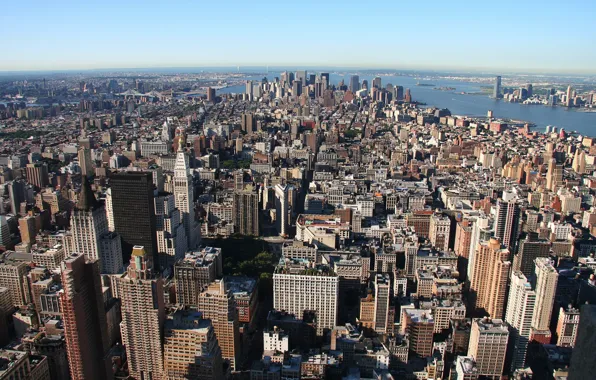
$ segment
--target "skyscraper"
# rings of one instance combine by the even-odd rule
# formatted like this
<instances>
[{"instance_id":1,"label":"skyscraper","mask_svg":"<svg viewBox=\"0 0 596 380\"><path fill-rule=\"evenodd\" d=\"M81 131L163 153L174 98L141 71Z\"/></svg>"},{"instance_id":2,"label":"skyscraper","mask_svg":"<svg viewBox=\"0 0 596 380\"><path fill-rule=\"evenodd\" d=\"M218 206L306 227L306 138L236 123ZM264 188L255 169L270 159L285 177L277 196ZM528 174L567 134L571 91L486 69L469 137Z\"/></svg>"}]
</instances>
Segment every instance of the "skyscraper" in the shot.
<instances>
[{"instance_id":1,"label":"skyscraper","mask_svg":"<svg viewBox=\"0 0 596 380\"><path fill-rule=\"evenodd\" d=\"M310 264L303 260L287 260L282 264L278 265L273 275L274 291L274 309L281 310L300 316L306 311L315 311L317 318L317 334L322 336L326 330L332 330L337 322L339 279L327 266L320 266L314 269L310 268Z\"/></svg>"},{"instance_id":2,"label":"skyscraper","mask_svg":"<svg viewBox=\"0 0 596 380\"><path fill-rule=\"evenodd\" d=\"M111 359L107 355L110 349L107 328L106 314L104 308L99 265L98 260L87 260L84 255L74 255L61 262L61 273L63 290L59 294L60 306L62 317L71 378L75 380L104 379L112 378Z\"/></svg>"},{"instance_id":3,"label":"skyscraper","mask_svg":"<svg viewBox=\"0 0 596 380\"><path fill-rule=\"evenodd\" d=\"M532 328L538 332L545 331L550 334L549 328L555 299L558 277L558 273L551 262L550 258L541 257L535 259L535 268L536 282L535 287L536 297L536 301L532 323Z\"/></svg>"},{"instance_id":4,"label":"skyscraper","mask_svg":"<svg viewBox=\"0 0 596 380\"><path fill-rule=\"evenodd\" d=\"M296 71L296 81L294 82L300 82L302 87L307 85L307 71L305 70L299 70L301 71ZM296 96L295 93L294 95Z\"/></svg>"},{"instance_id":5,"label":"skyscraper","mask_svg":"<svg viewBox=\"0 0 596 380\"><path fill-rule=\"evenodd\" d=\"M231 291L225 289L225 284L223 278L210 283L205 290L199 294L198 301L198 310L202 312L205 319L210 319L212 323L221 351L222 357L229 362L232 369L235 369L239 359L240 349L240 337L238 317L236 310L234 298Z\"/></svg>"},{"instance_id":6,"label":"skyscraper","mask_svg":"<svg viewBox=\"0 0 596 380\"><path fill-rule=\"evenodd\" d=\"M468 352L468 356L471 356L476 362L478 370L478 375L486 376L487 379L500 380L503 373L509 337L509 330L506 323L499 319L493 319L485 318L483 319L473 319Z\"/></svg>"},{"instance_id":7,"label":"skyscraper","mask_svg":"<svg viewBox=\"0 0 596 380\"><path fill-rule=\"evenodd\" d=\"M502 318L504 313L504 306L510 267L511 263L509 260L509 250L502 248L499 240L493 238L488 242L480 243L477 248L474 261L474 269L470 281L470 298L472 306L477 309L482 309L486 312L493 318Z\"/></svg>"},{"instance_id":8,"label":"skyscraper","mask_svg":"<svg viewBox=\"0 0 596 380\"><path fill-rule=\"evenodd\" d=\"M200 251L195 251L187 252L184 258L176 262L174 266L174 279L177 303L189 306L196 306L198 301L198 297L204 286L209 284L219 277L223 276L223 269L221 249L211 247L207 247Z\"/></svg>"},{"instance_id":9,"label":"skyscraper","mask_svg":"<svg viewBox=\"0 0 596 380\"><path fill-rule=\"evenodd\" d=\"M200 232L195 219L194 206L194 197L193 178L190 170L188 156L184 150L185 146L185 140L182 134L179 140L177 156L174 171L173 186L176 208L180 211L187 241L187 249L195 249L199 242L199 234Z\"/></svg>"},{"instance_id":10,"label":"skyscraper","mask_svg":"<svg viewBox=\"0 0 596 380\"><path fill-rule=\"evenodd\" d=\"M164 370L166 379L188 379L217 380L223 378L222 367L222 354L211 321L204 319L202 313L194 310L177 310L169 316L165 323L164 362Z\"/></svg>"},{"instance_id":11,"label":"skyscraper","mask_svg":"<svg viewBox=\"0 0 596 380\"><path fill-rule=\"evenodd\" d=\"M234 192L233 201L233 220L235 232L244 235L259 236L259 200L258 193L249 186L245 190Z\"/></svg>"},{"instance_id":12,"label":"skyscraper","mask_svg":"<svg viewBox=\"0 0 596 380\"><path fill-rule=\"evenodd\" d=\"M517 199L508 199L510 200L499 199L496 206L497 212L494 229L495 237L500 240L505 247L509 248L511 252L515 252L519 229L521 211L517 202Z\"/></svg>"},{"instance_id":13,"label":"skyscraper","mask_svg":"<svg viewBox=\"0 0 596 380\"><path fill-rule=\"evenodd\" d=\"M72 214L71 223L73 239L73 248L74 252L85 255L88 260L100 260L101 274L118 273L123 267L122 262L121 245L119 236L109 235L108 224L105 209L103 203L97 201L86 177L83 177L83 181L78 201ZM102 244L103 239L107 241Z\"/></svg>"},{"instance_id":14,"label":"skyscraper","mask_svg":"<svg viewBox=\"0 0 596 380\"><path fill-rule=\"evenodd\" d=\"M156 225L157 243L160 267L165 268L169 268L178 260L183 258L188 249L188 243L182 217L180 210L176 207L174 195L167 193L160 193L154 198L155 202Z\"/></svg>"},{"instance_id":15,"label":"skyscraper","mask_svg":"<svg viewBox=\"0 0 596 380\"><path fill-rule=\"evenodd\" d=\"M381 78L377 76L377 77L374 78L372 83L372 87L377 89L381 89L382 87L382 82Z\"/></svg>"},{"instance_id":16,"label":"skyscraper","mask_svg":"<svg viewBox=\"0 0 596 380\"><path fill-rule=\"evenodd\" d=\"M243 113L241 117L241 123L242 131L243 131L247 134L251 135L254 129L254 116L252 113L248 112L247 113Z\"/></svg>"},{"instance_id":17,"label":"skyscraper","mask_svg":"<svg viewBox=\"0 0 596 380\"><path fill-rule=\"evenodd\" d=\"M331 85L330 78L330 74L325 72L322 72L321 74L320 72L321 82L322 83L326 84L326 87L322 89L324 90Z\"/></svg>"},{"instance_id":18,"label":"skyscraper","mask_svg":"<svg viewBox=\"0 0 596 380\"><path fill-rule=\"evenodd\" d=\"M276 227L278 232L280 236L287 236L288 232L289 224L289 212L288 191L289 185L277 184L274 189L275 191L276 218Z\"/></svg>"},{"instance_id":19,"label":"skyscraper","mask_svg":"<svg viewBox=\"0 0 596 380\"><path fill-rule=\"evenodd\" d=\"M393 321L390 321L389 315L390 307L390 279L389 274L376 274L374 283L375 291L375 296L374 319L375 324L374 328L377 333L382 334L387 334L389 326Z\"/></svg>"},{"instance_id":20,"label":"skyscraper","mask_svg":"<svg viewBox=\"0 0 596 380\"><path fill-rule=\"evenodd\" d=\"M571 85L569 85L566 92L566 105L567 107L571 107L573 104L573 90Z\"/></svg>"},{"instance_id":21,"label":"skyscraper","mask_svg":"<svg viewBox=\"0 0 596 380\"><path fill-rule=\"evenodd\" d=\"M563 183L563 165L557 163L555 158L550 158L549 162L546 180L546 188L554 192L558 191L559 187L561 187Z\"/></svg>"},{"instance_id":22,"label":"skyscraper","mask_svg":"<svg viewBox=\"0 0 596 380\"><path fill-rule=\"evenodd\" d=\"M35 163L31 164L26 164L26 173L27 181L31 184L37 189L41 189L45 187L49 184L48 170L48 166L44 163Z\"/></svg>"},{"instance_id":23,"label":"skyscraper","mask_svg":"<svg viewBox=\"0 0 596 380\"><path fill-rule=\"evenodd\" d=\"M519 270L529 279L533 274L535 265L534 260L538 258L545 258L549 256L550 248L550 243L548 240L538 239L538 235L534 232L530 232L525 239L521 239L519 243L518 252L514 257L513 264L513 270Z\"/></svg>"},{"instance_id":24,"label":"skyscraper","mask_svg":"<svg viewBox=\"0 0 596 380\"><path fill-rule=\"evenodd\" d=\"M451 222L450 218L444 215L433 214L430 219L429 238L432 245L437 249L445 252L449 250L449 238L450 234Z\"/></svg>"},{"instance_id":25,"label":"skyscraper","mask_svg":"<svg viewBox=\"0 0 596 380\"><path fill-rule=\"evenodd\" d=\"M360 86L359 77L358 75L352 75L350 78L349 86L349 90L354 93L360 90Z\"/></svg>"},{"instance_id":26,"label":"skyscraper","mask_svg":"<svg viewBox=\"0 0 596 380\"><path fill-rule=\"evenodd\" d=\"M501 76L496 76L495 81L493 93L493 98L497 99L501 97Z\"/></svg>"},{"instance_id":27,"label":"skyscraper","mask_svg":"<svg viewBox=\"0 0 596 380\"><path fill-rule=\"evenodd\" d=\"M81 167L81 172L83 176L90 176L95 174L94 169L94 164L92 160L91 154L91 150L86 148L82 148L78 150L78 158L80 169Z\"/></svg>"},{"instance_id":28,"label":"skyscraper","mask_svg":"<svg viewBox=\"0 0 596 380\"><path fill-rule=\"evenodd\" d=\"M134 246L126 276L118 278L118 290L121 301L122 320L120 325L121 331L122 343L126 350L130 375L137 379L161 379L163 375L163 350L162 341L165 316L163 281L161 277L155 273L153 259L153 255L146 251L143 246Z\"/></svg>"},{"instance_id":29,"label":"skyscraper","mask_svg":"<svg viewBox=\"0 0 596 380\"><path fill-rule=\"evenodd\" d=\"M581 380L593 378L596 371L596 360L594 360L594 354L596 351L596 305L590 305L586 304L581 307L580 316L580 320L577 335L576 343L572 354L569 375L569 380Z\"/></svg>"},{"instance_id":30,"label":"skyscraper","mask_svg":"<svg viewBox=\"0 0 596 380\"><path fill-rule=\"evenodd\" d=\"M155 263L158 263L154 199L154 194L152 178L152 172L121 172L111 175L110 180L115 231L121 236L122 240L123 261L127 261L131 257L132 250L135 245L143 246L147 253L153 257Z\"/></svg>"},{"instance_id":31,"label":"skyscraper","mask_svg":"<svg viewBox=\"0 0 596 380\"><path fill-rule=\"evenodd\" d=\"M513 354L511 366L512 371L517 369L524 368L525 361L528 343L530 338L534 308L536 301L536 295L526 277L520 271L514 271L511 275L511 281L505 321L510 324L513 341Z\"/></svg>"}]
</instances>

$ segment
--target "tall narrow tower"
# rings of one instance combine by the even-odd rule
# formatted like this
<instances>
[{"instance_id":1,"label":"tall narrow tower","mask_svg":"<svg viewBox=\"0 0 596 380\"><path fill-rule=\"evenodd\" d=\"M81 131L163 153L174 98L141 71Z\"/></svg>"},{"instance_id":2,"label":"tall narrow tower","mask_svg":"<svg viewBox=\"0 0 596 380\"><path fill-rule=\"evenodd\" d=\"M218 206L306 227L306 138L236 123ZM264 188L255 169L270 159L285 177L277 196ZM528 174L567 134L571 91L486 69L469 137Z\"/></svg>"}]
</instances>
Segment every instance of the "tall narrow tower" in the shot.
<instances>
[{"instance_id":1,"label":"tall narrow tower","mask_svg":"<svg viewBox=\"0 0 596 380\"><path fill-rule=\"evenodd\" d=\"M161 379L163 374L163 328L165 321L165 313L163 283L162 278L155 274L152 255L146 252L143 246L134 246L126 277L118 278L118 287L121 300L122 319L121 326L122 343L126 349L128 359L130 375L137 379Z\"/></svg>"},{"instance_id":2,"label":"tall narrow tower","mask_svg":"<svg viewBox=\"0 0 596 380\"><path fill-rule=\"evenodd\" d=\"M63 316L65 339L71 378L75 380L92 379L98 380L111 378L110 360L108 360L107 353L110 347L107 332L107 324L103 301L102 290L98 260L87 260L84 255L76 255L68 258L61 263L61 273L63 289L59 295L60 305Z\"/></svg>"},{"instance_id":3,"label":"tall narrow tower","mask_svg":"<svg viewBox=\"0 0 596 380\"><path fill-rule=\"evenodd\" d=\"M193 249L197 247L199 235L195 228L194 199L192 177L190 170L188 156L184 150L185 144L184 134L181 134L178 144L178 148L174 171L173 185L176 208L180 211L187 239L187 245L188 249Z\"/></svg>"}]
</instances>

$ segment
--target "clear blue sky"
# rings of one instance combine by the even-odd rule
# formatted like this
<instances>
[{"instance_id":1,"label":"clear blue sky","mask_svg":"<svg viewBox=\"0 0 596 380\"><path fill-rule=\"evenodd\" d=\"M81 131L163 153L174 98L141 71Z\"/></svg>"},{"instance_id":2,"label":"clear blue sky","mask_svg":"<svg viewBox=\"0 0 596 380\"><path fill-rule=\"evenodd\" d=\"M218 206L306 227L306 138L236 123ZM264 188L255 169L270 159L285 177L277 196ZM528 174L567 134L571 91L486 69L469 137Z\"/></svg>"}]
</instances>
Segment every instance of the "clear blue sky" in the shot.
<instances>
[{"instance_id":1,"label":"clear blue sky","mask_svg":"<svg viewBox=\"0 0 596 380\"><path fill-rule=\"evenodd\" d=\"M485 0L369 1L265 1L231 0L215 1L61 0L12 0L0 4L0 70L14 70L226 66L236 65L377 67L403 69L494 69L506 71L596 72L596 1L506 0L490 2Z\"/></svg>"}]
</instances>

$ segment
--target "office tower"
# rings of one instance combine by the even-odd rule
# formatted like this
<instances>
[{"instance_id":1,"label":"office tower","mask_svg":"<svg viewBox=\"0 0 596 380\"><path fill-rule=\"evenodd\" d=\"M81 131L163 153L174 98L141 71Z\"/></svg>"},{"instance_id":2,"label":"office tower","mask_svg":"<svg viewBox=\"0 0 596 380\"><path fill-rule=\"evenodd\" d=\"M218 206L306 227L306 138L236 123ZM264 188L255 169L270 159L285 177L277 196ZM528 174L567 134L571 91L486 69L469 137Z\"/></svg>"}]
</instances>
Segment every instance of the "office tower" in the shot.
<instances>
[{"instance_id":1,"label":"office tower","mask_svg":"<svg viewBox=\"0 0 596 380\"><path fill-rule=\"evenodd\" d=\"M566 105L567 107L571 107L573 104L573 91L571 86L569 85L566 92Z\"/></svg>"},{"instance_id":2,"label":"office tower","mask_svg":"<svg viewBox=\"0 0 596 380\"><path fill-rule=\"evenodd\" d=\"M332 330L337 322L339 280L338 276L331 271L329 267L322 265L311 269L307 261L287 260L282 264L278 265L273 275L274 291L274 309L281 310L300 316L306 311L315 311L317 321L317 335L322 336L326 330Z\"/></svg>"},{"instance_id":3,"label":"office tower","mask_svg":"<svg viewBox=\"0 0 596 380\"><path fill-rule=\"evenodd\" d=\"M409 349L411 353L419 357L424 358L432 356L433 348L433 338L435 322L432 316L432 309L416 309L412 307L403 307L400 320L401 324L401 329L400 333L403 335L407 334L409 342Z\"/></svg>"},{"instance_id":4,"label":"office tower","mask_svg":"<svg viewBox=\"0 0 596 380\"><path fill-rule=\"evenodd\" d=\"M375 77L373 80L372 84L372 88L381 89L382 87L382 81L380 77Z\"/></svg>"},{"instance_id":5,"label":"office tower","mask_svg":"<svg viewBox=\"0 0 596 380\"><path fill-rule=\"evenodd\" d=\"M596 351L596 305L585 304L581 307L579 327L578 328L576 343L572 354L569 375L569 380L581 380L593 378L596 373L596 360L594 360L594 354Z\"/></svg>"},{"instance_id":6,"label":"office tower","mask_svg":"<svg viewBox=\"0 0 596 380\"><path fill-rule=\"evenodd\" d=\"M9 219L9 217L5 215L0 215L0 246L6 251L11 244L12 240L10 231L10 227L8 223Z\"/></svg>"},{"instance_id":7,"label":"office tower","mask_svg":"<svg viewBox=\"0 0 596 380\"><path fill-rule=\"evenodd\" d=\"M580 311L570 305L560 308L558 320L556 329L557 337L556 345L563 347L574 347L576 342L578 329L580 318Z\"/></svg>"},{"instance_id":8,"label":"office tower","mask_svg":"<svg viewBox=\"0 0 596 380\"><path fill-rule=\"evenodd\" d=\"M105 202L105 208L108 225L108 230L112 232L115 231L114 221L113 204L111 189L109 187L106 191Z\"/></svg>"},{"instance_id":9,"label":"office tower","mask_svg":"<svg viewBox=\"0 0 596 380\"><path fill-rule=\"evenodd\" d=\"M199 294L198 301L198 308L203 314L203 318L211 320L221 351L222 357L229 362L232 369L235 371L240 352L240 337L238 317L235 306L234 298L231 292L225 289L225 284L223 278L210 283L205 290Z\"/></svg>"},{"instance_id":10,"label":"office tower","mask_svg":"<svg viewBox=\"0 0 596 380\"><path fill-rule=\"evenodd\" d=\"M497 99L501 97L501 76L497 76L495 79L495 81L493 93L493 98Z\"/></svg>"},{"instance_id":11,"label":"office tower","mask_svg":"<svg viewBox=\"0 0 596 380\"><path fill-rule=\"evenodd\" d=\"M406 89L404 97L404 102L407 103L411 103L412 101L412 97L410 89L408 89L410 88Z\"/></svg>"},{"instance_id":12,"label":"office tower","mask_svg":"<svg viewBox=\"0 0 596 380\"><path fill-rule=\"evenodd\" d=\"M296 80L295 82L300 82L301 86L306 86L307 84L307 71L303 70L299 71L296 71L296 76L295 74Z\"/></svg>"},{"instance_id":13,"label":"office tower","mask_svg":"<svg viewBox=\"0 0 596 380\"><path fill-rule=\"evenodd\" d=\"M328 88L331 84L330 79L330 74L325 72L321 72L323 73L320 73L321 83L325 83ZM323 90L326 89L325 87Z\"/></svg>"},{"instance_id":14,"label":"office tower","mask_svg":"<svg viewBox=\"0 0 596 380\"><path fill-rule=\"evenodd\" d=\"M13 180L8 183L8 188L10 200L11 212L16 215L20 214L20 207L21 203L25 201L26 182L19 180Z\"/></svg>"},{"instance_id":15,"label":"office tower","mask_svg":"<svg viewBox=\"0 0 596 380\"><path fill-rule=\"evenodd\" d=\"M185 144L185 138L181 135L179 140L177 156L175 164L173 182L173 191L175 199L175 203L176 207L180 212L187 240L187 248L192 249L196 248L199 242L199 229L195 220L194 205L194 195L193 178L190 172L189 161L188 156L184 150Z\"/></svg>"},{"instance_id":16,"label":"office tower","mask_svg":"<svg viewBox=\"0 0 596 380\"><path fill-rule=\"evenodd\" d=\"M165 378L172 380L196 379L207 380L217 380L224 377L222 370L223 365L221 351L211 321L204 319L202 313L194 310L176 310L173 314L169 315L165 323L164 342L164 372Z\"/></svg>"},{"instance_id":17,"label":"office tower","mask_svg":"<svg viewBox=\"0 0 596 380\"><path fill-rule=\"evenodd\" d=\"M75 380L103 379L112 378L111 363L111 358L107 355L110 349L107 331L107 324L102 292L99 263L97 259L89 260L83 255L74 255L69 257L61 263L61 274L63 290L59 293L60 306L64 328L65 339L71 378Z\"/></svg>"},{"instance_id":18,"label":"office tower","mask_svg":"<svg viewBox=\"0 0 596 380\"><path fill-rule=\"evenodd\" d=\"M538 235L534 232L530 232L525 239L521 239L519 243L518 252L514 257L513 264L513 270L521 271L529 279L533 274L535 265L534 260L538 258L545 258L549 256L550 248L550 243L548 240L538 239Z\"/></svg>"},{"instance_id":19,"label":"office tower","mask_svg":"<svg viewBox=\"0 0 596 380\"><path fill-rule=\"evenodd\" d=\"M22 243L30 246L35 242L36 234L37 236L38 229L36 225L36 217L31 215L27 215L18 219L19 229Z\"/></svg>"},{"instance_id":20,"label":"office tower","mask_svg":"<svg viewBox=\"0 0 596 380\"><path fill-rule=\"evenodd\" d=\"M126 350L130 375L137 379L161 379L163 375L163 351L162 340L165 315L163 280L154 270L153 255L146 251L143 246L134 246L126 276L117 278L117 286L121 302L122 321L120 325L121 331L122 343Z\"/></svg>"},{"instance_id":21,"label":"office tower","mask_svg":"<svg viewBox=\"0 0 596 380\"><path fill-rule=\"evenodd\" d=\"M511 326L511 333L513 341L513 354L511 366L511 371L524 367L527 349L531 333L532 322L534 309L537 297L526 277L520 271L514 271L511 275L511 281L505 321Z\"/></svg>"},{"instance_id":22,"label":"office tower","mask_svg":"<svg viewBox=\"0 0 596 380\"><path fill-rule=\"evenodd\" d=\"M250 135L254 130L254 116L252 113L248 112L247 113L243 113L241 116L241 127L243 132Z\"/></svg>"},{"instance_id":23,"label":"office tower","mask_svg":"<svg viewBox=\"0 0 596 380\"><path fill-rule=\"evenodd\" d=\"M442 215L433 214L430 219L429 239L433 247L434 247L438 250L445 252L449 250L449 238L451 225L451 221L448 216Z\"/></svg>"},{"instance_id":24,"label":"office tower","mask_svg":"<svg viewBox=\"0 0 596 380\"><path fill-rule=\"evenodd\" d=\"M71 229L73 236L73 251L77 253L82 254L89 260L99 260L101 255L100 250L100 237L108 231L107 219L105 210L102 204L96 200L95 196L86 177L83 176L81 190L71 218Z\"/></svg>"},{"instance_id":25,"label":"office tower","mask_svg":"<svg viewBox=\"0 0 596 380\"><path fill-rule=\"evenodd\" d=\"M298 98L302 93L302 82L297 80L294 82L292 86L292 95L294 98Z\"/></svg>"},{"instance_id":26,"label":"office tower","mask_svg":"<svg viewBox=\"0 0 596 380\"><path fill-rule=\"evenodd\" d=\"M248 96L249 94L249 100L252 98L253 94L253 82L251 81L246 81L245 86L245 92Z\"/></svg>"},{"instance_id":27,"label":"office tower","mask_svg":"<svg viewBox=\"0 0 596 380\"><path fill-rule=\"evenodd\" d=\"M476 362L479 376L485 376L487 379L500 380L503 373L509 337L509 330L507 324L499 319L491 319L486 318L482 319L473 319L468 352L468 356L471 356Z\"/></svg>"},{"instance_id":28,"label":"office tower","mask_svg":"<svg viewBox=\"0 0 596 380\"><path fill-rule=\"evenodd\" d=\"M531 84L527 84L526 87L527 97L530 98L533 96L533 85Z\"/></svg>"},{"instance_id":29,"label":"office tower","mask_svg":"<svg viewBox=\"0 0 596 380\"><path fill-rule=\"evenodd\" d=\"M78 157L79 165L81 169L82 176L90 176L95 174L94 169L94 164L92 160L91 153L91 149L82 148L78 150Z\"/></svg>"},{"instance_id":30,"label":"office tower","mask_svg":"<svg viewBox=\"0 0 596 380\"><path fill-rule=\"evenodd\" d=\"M374 310L374 328L377 333L385 335L392 326L394 321L390 320L390 315L394 315L390 311L390 279L389 274L376 274L374 282L375 299Z\"/></svg>"},{"instance_id":31,"label":"office tower","mask_svg":"<svg viewBox=\"0 0 596 380\"><path fill-rule=\"evenodd\" d=\"M247 186L246 190L234 192L233 201L233 215L234 231L239 234L246 235L259 236L259 198L257 192L253 190L251 186Z\"/></svg>"},{"instance_id":32,"label":"office tower","mask_svg":"<svg viewBox=\"0 0 596 380\"><path fill-rule=\"evenodd\" d=\"M396 99L398 101L402 101L404 98L404 90L403 86L395 86L394 89L394 99Z\"/></svg>"},{"instance_id":33,"label":"office tower","mask_svg":"<svg viewBox=\"0 0 596 380\"><path fill-rule=\"evenodd\" d=\"M518 238L521 211L516 199L505 200L499 199L496 206L496 216L494 224L495 237L506 247L512 252L515 252Z\"/></svg>"},{"instance_id":34,"label":"office tower","mask_svg":"<svg viewBox=\"0 0 596 380\"><path fill-rule=\"evenodd\" d=\"M238 155L242 153L243 149L243 140L241 136L240 136L236 138L235 143L235 153Z\"/></svg>"},{"instance_id":35,"label":"office tower","mask_svg":"<svg viewBox=\"0 0 596 380\"><path fill-rule=\"evenodd\" d=\"M550 258L535 258L535 283L536 301L531 329L539 331L537 332L545 331L550 335L549 327L553 310L558 279L558 273L551 262Z\"/></svg>"},{"instance_id":36,"label":"office tower","mask_svg":"<svg viewBox=\"0 0 596 380\"><path fill-rule=\"evenodd\" d=\"M470 282L470 299L472 307L476 309L482 309L493 318L502 318L504 313L504 305L511 262L509 260L509 250L502 248L499 240L493 238L488 242L480 243L475 254L474 269Z\"/></svg>"},{"instance_id":37,"label":"office tower","mask_svg":"<svg viewBox=\"0 0 596 380\"><path fill-rule=\"evenodd\" d=\"M123 264L122 247L120 235L114 232L107 232L101 236L99 241L100 245L100 256L101 274L118 274L123 272Z\"/></svg>"},{"instance_id":38,"label":"office tower","mask_svg":"<svg viewBox=\"0 0 596 380\"><path fill-rule=\"evenodd\" d=\"M26 175L27 181L31 184L37 189L41 189L49 185L48 166L44 163L35 163L31 164L26 164Z\"/></svg>"},{"instance_id":39,"label":"office tower","mask_svg":"<svg viewBox=\"0 0 596 380\"><path fill-rule=\"evenodd\" d=\"M207 95L207 101L210 102L215 102L216 98L216 89L212 88L213 87L208 87L206 95Z\"/></svg>"},{"instance_id":40,"label":"office tower","mask_svg":"<svg viewBox=\"0 0 596 380\"><path fill-rule=\"evenodd\" d=\"M359 77L358 75L352 75L350 78L349 87L349 91L353 92L354 93L360 90L360 86Z\"/></svg>"},{"instance_id":41,"label":"office tower","mask_svg":"<svg viewBox=\"0 0 596 380\"><path fill-rule=\"evenodd\" d=\"M546 187L553 192L557 192L560 187L562 186L563 182L563 165L557 163L555 158L550 158L547 172L546 181Z\"/></svg>"},{"instance_id":42,"label":"office tower","mask_svg":"<svg viewBox=\"0 0 596 380\"><path fill-rule=\"evenodd\" d=\"M470 240L470 245L469 260L467 270L467 279L470 280L473 276L474 271L476 254L478 247L480 243L489 241L493 234L493 230L492 228L493 224L488 216L484 215L475 218L472 227L472 234Z\"/></svg>"},{"instance_id":43,"label":"office tower","mask_svg":"<svg viewBox=\"0 0 596 380\"><path fill-rule=\"evenodd\" d=\"M9 288L13 305L19 307L24 307L31 302L27 279L28 269L28 265L23 261L13 259L9 254L5 253L0 257L2 259L0 262L0 287Z\"/></svg>"},{"instance_id":44,"label":"office tower","mask_svg":"<svg viewBox=\"0 0 596 380\"><path fill-rule=\"evenodd\" d=\"M132 248L136 245L143 246L147 253L153 257L154 263L158 261L155 223L154 194L152 179L152 174L148 172L121 172L112 175L110 179L112 202L112 208L114 216L114 229L122 238L123 261L130 259Z\"/></svg>"},{"instance_id":45,"label":"office tower","mask_svg":"<svg viewBox=\"0 0 596 380\"><path fill-rule=\"evenodd\" d=\"M187 252L183 259L176 262L174 266L174 280L176 292L176 300L178 304L182 304L190 306L196 306L198 301L198 297L204 286L209 284L223 275L223 269L221 249L219 248L207 247L200 251L193 251Z\"/></svg>"},{"instance_id":46,"label":"office tower","mask_svg":"<svg viewBox=\"0 0 596 380\"><path fill-rule=\"evenodd\" d=\"M155 202L157 245L158 253L160 262L159 263L161 268L169 268L178 260L183 258L188 249L188 242L186 238L186 234L180 210L176 207L174 194L160 193L154 198Z\"/></svg>"},{"instance_id":47,"label":"office tower","mask_svg":"<svg viewBox=\"0 0 596 380\"><path fill-rule=\"evenodd\" d=\"M277 231L280 236L287 236L289 227L289 204L288 193L289 185L277 184L274 188L275 194L276 216L276 225Z\"/></svg>"}]
</instances>

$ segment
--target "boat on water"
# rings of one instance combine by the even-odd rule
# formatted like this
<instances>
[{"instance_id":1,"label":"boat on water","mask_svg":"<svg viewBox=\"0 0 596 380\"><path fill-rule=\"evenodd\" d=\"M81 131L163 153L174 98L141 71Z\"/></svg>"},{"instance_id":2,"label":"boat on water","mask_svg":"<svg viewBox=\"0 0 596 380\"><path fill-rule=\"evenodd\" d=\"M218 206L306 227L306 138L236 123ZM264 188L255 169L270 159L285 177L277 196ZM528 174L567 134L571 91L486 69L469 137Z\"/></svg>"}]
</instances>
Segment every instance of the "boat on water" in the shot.
<instances>
[{"instance_id":1,"label":"boat on water","mask_svg":"<svg viewBox=\"0 0 596 380\"><path fill-rule=\"evenodd\" d=\"M429 87L435 87L435 84L428 83L424 83L418 82L417 81L416 86Z\"/></svg>"}]
</instances>

